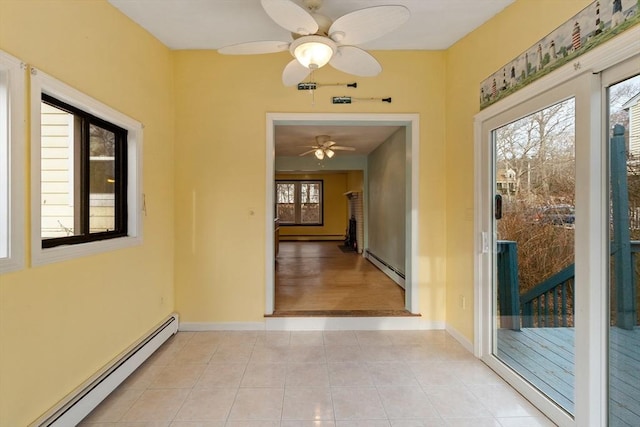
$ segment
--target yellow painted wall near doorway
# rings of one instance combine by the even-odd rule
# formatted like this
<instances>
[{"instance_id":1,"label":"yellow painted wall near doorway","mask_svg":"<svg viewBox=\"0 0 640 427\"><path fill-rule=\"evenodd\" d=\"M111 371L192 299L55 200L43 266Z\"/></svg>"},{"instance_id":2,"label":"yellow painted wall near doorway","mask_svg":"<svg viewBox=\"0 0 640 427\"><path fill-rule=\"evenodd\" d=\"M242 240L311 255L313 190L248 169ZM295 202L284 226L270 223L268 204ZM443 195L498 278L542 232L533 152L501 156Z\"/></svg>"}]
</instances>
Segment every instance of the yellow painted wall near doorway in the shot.
<instances>
[{"instance_id":1,"label":"yellow painted wall near doorway","mask_svg":"<svg viewBox=\"0 0 640 427\"><path fill-rule=\"evenodd\" d=\"M487 23L471 33L447 50L446 107L446 173L445 177L447 224L446 242L447 276L447 324L469 339L473 341L473 304L474 288L473 275L475 251L473 238L474 200L474 156L473 116L479 112L479 84L487 77L590 4L592 0L518 0ZM466 299L466 309L461 306L461 297Z\"/></svg>"},{"instance_id":2,"label":"yellow painted wall near doorway","mask_svg":"<svg viewBox=\"0 0 640 427\"><path fill-rule=\"evenodd\" d=\"M363 184L364 180L363 175L363 171L359 170L360 171L349 171L347 174L347 191L354 192L363 192Z\"/></svg>"},{"instance_id":3,"label":"yellow painted wall near doorway","mask_svg":"<svg viewBox=\"0 0 640 427\"><path fill-rule=\"evenodd\" d=\"M342 113L420 113L420 156L416 161L420 169L419 205L420 211L418 283L420 310L427 321L443 322L445 318L445 236L444 185L430 185L444 177L445 143L444 120L445 98L445 52L403 51L373 51L384 71L375 78L358 78L357 97L393 97L393 103L363 102L345 105L331 105L331 96L343 94L341 89L324 88L316 92L314 105L309 94L281 85L282 68L291 59L288 53L254 56L224 56L208 51L175 51L176 127L176 281L176 307L186 322L263 322L265 294L266 215L272 214L265 208L266 164L271 154L265 151L267 112ZM326 66L314 75L319 82L351 82L354 78Z\"/></svg>"}]
</instances>

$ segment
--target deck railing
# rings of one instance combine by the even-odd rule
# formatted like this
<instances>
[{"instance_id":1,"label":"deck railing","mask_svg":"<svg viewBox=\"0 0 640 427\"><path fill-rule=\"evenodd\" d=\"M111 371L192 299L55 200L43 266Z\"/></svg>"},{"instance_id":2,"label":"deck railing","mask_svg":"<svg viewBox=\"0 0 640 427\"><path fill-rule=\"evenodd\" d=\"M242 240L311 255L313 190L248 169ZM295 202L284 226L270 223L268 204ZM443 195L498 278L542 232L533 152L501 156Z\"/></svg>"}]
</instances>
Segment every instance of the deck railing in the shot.
<instances>
[{"instance_id":1,"label":"deck railing","mask_svg":"<svg viewBox=\"0 0 640 427\"><path fill-rule=\"evenodd\" d=\"M522 315L522 327L568 327L573 317L573 306L575 268L574 263L567 267L520 296Z\"/></svg>"},{"instance_id":2,"label":"deck railing","mask_svg":"<svg viewBox=\"0 0 640 427\"><path fill-rule=\"evenodd\" d=\"M521 295L519 291L517 248L516 241L499 241L497 249L498 285L498 296L501 328L517 329L524 327L565 327L573 325L575 268L573 263ZM611 193L611 217L613 226L610 252L612 260L613 291L610 295L616 306L612 310L612 321L620 328L630 330L637 326L640 301L636 281L636 267L640 250L640 241L631 241L630 236L631 219L637 214L637 209L629 203L627 160L627 149L624 126L615 125L610 143Z\"/></svg>"},{"instance_id":3,"label":"deck railing","mask_svg":"<svg viewBox=\"0 0 640 427\"><path fill-rule=\"evenodd\" d=\"M524 293L519 293L519 286L517 262L517 243L512 241L498 241L498 249L497 254L499 307L501 318L501 328L520 329L520 327L564 327L573 326L575 265L571 264ZM639 285L636 281L635 267L640 260L640 241L629 241L631 260L631 271L630 278L621 286L634 288ZM625 299L616 301L617 313L627 313L631 311L634 318L638 310L637 301ZM629 330L629 326L617 321L617 325ZM633 321L631 327L637 323Z\"/></svg>"}]
</instances>

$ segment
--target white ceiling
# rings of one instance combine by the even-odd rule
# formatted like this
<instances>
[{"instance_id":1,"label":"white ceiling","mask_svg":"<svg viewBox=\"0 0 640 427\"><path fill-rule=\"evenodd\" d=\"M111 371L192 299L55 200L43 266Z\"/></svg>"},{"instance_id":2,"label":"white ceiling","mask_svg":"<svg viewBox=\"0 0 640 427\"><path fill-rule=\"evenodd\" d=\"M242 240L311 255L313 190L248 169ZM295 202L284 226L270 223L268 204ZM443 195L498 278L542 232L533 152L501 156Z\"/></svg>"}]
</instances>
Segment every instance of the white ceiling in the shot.
<instances>
[{"instance_id":1,"label":"white ceiling","mask_svg":"<svg viewBox=\"0 0 640 427\"><path fill-rule=\"evenodd\" d=\"M291 40L291 34L273 22L262 8L259 0L109 0L109 2L148 31L171 49L216 49L236 43L264 40ZM403 5L411 11L411 19L400 28L374 41L361 45L364 49L379 50L440 50L448 48L461 38L488 20L515 0L325 0L318 12L334 20L347 13L372 6L391 4ZM301 6L303 0L291 0Z\"/></svg>"},{"instance_id":2,"label":"white ceiling","mask_svg":"<svg viewBox=\"0 0 640 427\"><path fill-rule=\"evenodd\" d=\"M171 49L215 49L238 43L265 40L291 41L290 33L273 22L262 8L259 0L107 0ZM516 0L324 0L324 4L317 12L334 20L342 15L356 10L379 5L392 4L403 5L411 11L411 19L400 28L378 39L358 46L370 50L439 50L446 49ZM376 126L372 127L328 125L324 126L280 126L276 128L276 155L297 155L303 151L299 146L313 144L315 136L321 134L330 135L338 144L357 147L357 151L353 153L342 151L336 155L367 154L389 137L398 127ZM302 0L290 0L296 3L302 6Z\"/></svg>"},{"instance_id":3,"label":"white ceiling","mask_svg":"<svg viewBox=\"0 0 640 427\"><path fill-rule=\"evenodd\" d=\"M296 156L309 150L308 146L316 145L315 136L320 135L327 135L338 145L343 146L354 147L356 151L342 151L336 152L336 156L345 156L364 155L368 154L398 130L400 126L364 126L322 125L300 125L296 126L276 126L274 134L275 148L277 156Z\"/></svg>"}]
</instances>

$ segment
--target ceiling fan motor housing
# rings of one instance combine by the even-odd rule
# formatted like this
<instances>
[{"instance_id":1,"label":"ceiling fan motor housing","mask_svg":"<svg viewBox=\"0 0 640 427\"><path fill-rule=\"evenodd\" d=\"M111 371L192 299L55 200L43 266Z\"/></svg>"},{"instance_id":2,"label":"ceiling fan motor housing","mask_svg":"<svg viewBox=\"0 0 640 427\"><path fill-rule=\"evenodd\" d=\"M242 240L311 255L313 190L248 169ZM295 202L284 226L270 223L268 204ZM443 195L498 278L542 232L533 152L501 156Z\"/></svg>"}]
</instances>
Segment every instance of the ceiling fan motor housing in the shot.
<instances>
[{"instance_id":1,"label":"ceiling fan motor housing","mask_svg":"<svg viewBox=\"0 0 640 427\"><path fill-rule=\"evenodd\" d=\"M322 6L323 2L323 0L303 0L304 7L313 12L317 10Z\"/></svg>"},{"instance_id":2,"label":"ceiling fan motor housing","mask_svg":"<svg viewBox=\"0 0 640 427\"><path fill-rule=\"evenodd\" d=\"M332 142L331 139L332 138L328 135L317 135L315 139L316 139L316 143L319 145L323 145L327 143Z\"/></svg>"},{"instance_id":3,"label":"ceiling fan motor housing","mask_svg":"<svg viewBox=\"0 0 640 427\"><path fill-rule=\"evenodd\" d=\"M327 37L329 36L329 30L333 22L331 19L323 15L314 12L310 12L310 14L317 24L318 26L318 31L314 34ZM294 40L304 36L303 34L292 32L291 35Z\"/></svg>"}]
</instances>

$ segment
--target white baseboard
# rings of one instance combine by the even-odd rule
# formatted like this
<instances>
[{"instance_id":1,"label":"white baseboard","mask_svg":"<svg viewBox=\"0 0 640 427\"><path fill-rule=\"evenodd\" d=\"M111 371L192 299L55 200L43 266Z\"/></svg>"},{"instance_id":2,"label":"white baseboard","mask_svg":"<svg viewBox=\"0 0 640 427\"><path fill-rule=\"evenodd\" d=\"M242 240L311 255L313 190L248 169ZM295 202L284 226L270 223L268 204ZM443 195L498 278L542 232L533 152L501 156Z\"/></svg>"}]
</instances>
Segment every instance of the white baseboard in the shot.
<instances>
[{"instance_id":1,"label":"white baseboard","mask_svg":"<svg viewBox=\"0 0 640 427\"><path fill-rule=\"evenodd\" d=\"M344 235L285 235L281 234L279 240L282 242L305 241L327 241L344 242Z\"/></svg>"},{"instance_id":2,"label":"white baseboard","mask_svg":"<svg viewBox=\"0 0 640 427\"><path fill-rule=\"evenodd\" d=\"M418 316L407 316L405 317L267 317L264 322L180 322L179 331L250 331L275 330L286 331L359 330L445 330L467 350L473 353L473 343L453 327L443 322L426 320Z\"/></svg>"},{"instance_id":3,"label":"white baseboard","mask_svg":"<svg viewBox=\"0 0 640 427\"><path fill-rule=\"evenodd\" d=\"M180 331L225 331L273 330L286 331L359 330L444 330L445 326L444 322L427 321L418 316L408 316L404 317L267 317L264 322L180 322Z\"/></svg>"},{"instance_id":4,"label":"white baseboard","mask_svg":"<svg viewBox=\"0 0 640 427\"><path fill-rule=\"evenodd\" d=\"M406 317L267 317L264 322L181 322L179 331L255 331L270 330L293 331L354 330L445 330L467 350L473 354L473 343L452 326L439 321L429 321L417 316L408 316Z\"/></svg>"},{"instance_id":5,"label":"white baseboard","mask_svg":"<svg viewBox=\"0 0 640 427\"><path fill-rule=\"evenodd\" d=\"M469 340L462 334L453 327L447 323L445 330L454 338L466 349L473 354L474 350L473 343Z\"/></svg>"},{"instance_id":6,"label":"white baseboard","mask_svg":"<svg viewBox=\"0 0 640 427\"><path fill-rule=\"evenodd\" d=\"M246 331L265 330L265 322L181 322L179 331L188 331L192 332L205 331Z\"/></svg>"},{"instance_id":7,"label":"white baseboard","mask_svg":"<svg viewBox=\"0 0 640 427\"><path fill-rule=\"evenodd\" d=\"M320 331L325 330L423 330L444 329L444 323L427 321L420 317L416 316L409 316L405 317L272 317L266 319L266 330L282 330L286 331L307 330L316 330Z\"/></svg>"}]
</instances>

